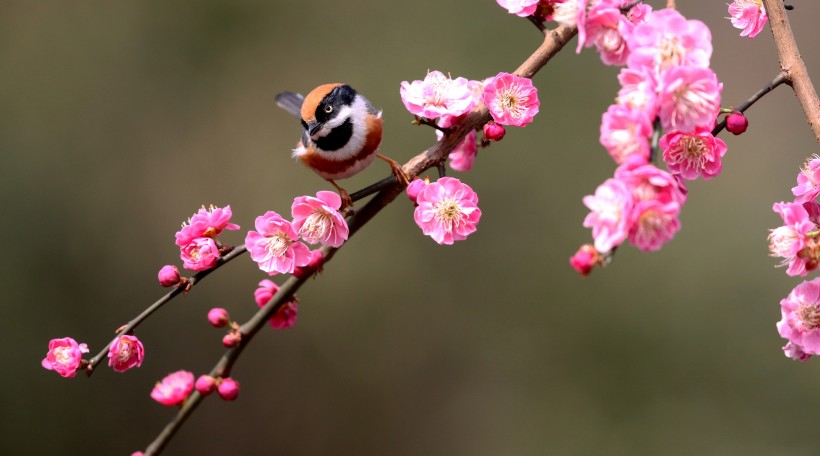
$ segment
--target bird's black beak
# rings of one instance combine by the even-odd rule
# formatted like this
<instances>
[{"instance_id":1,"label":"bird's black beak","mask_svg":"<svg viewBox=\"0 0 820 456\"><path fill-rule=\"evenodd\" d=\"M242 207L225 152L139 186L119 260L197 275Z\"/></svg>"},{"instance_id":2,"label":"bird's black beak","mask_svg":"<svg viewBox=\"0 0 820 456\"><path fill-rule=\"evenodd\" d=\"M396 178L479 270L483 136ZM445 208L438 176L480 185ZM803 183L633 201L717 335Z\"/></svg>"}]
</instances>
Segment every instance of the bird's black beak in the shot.
<instances>
[{"instance_id":1,"label":"bird's black beak","mask_svg":"<svg viewBox=\"0 0 820 456\"><path fill-rule=\"evenodd\" d=\"M307 126L309 135L312 136L323 127L323 123L315 122L317 123L309 123Z\"/></svg>"}]
</instances>

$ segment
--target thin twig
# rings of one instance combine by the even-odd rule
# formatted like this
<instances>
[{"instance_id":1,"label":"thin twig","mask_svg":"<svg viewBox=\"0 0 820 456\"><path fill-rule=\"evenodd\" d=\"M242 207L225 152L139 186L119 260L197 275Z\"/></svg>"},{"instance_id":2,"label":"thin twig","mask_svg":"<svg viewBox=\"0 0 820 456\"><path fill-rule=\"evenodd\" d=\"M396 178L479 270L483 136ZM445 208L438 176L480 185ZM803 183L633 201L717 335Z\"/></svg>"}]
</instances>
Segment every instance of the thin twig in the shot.
<instances>
[{"instance_id":1,"label":"thin twig","mask_svg":"<svg viewBox=\"0 0 820 456\"><path fill-rule=\"evenodd\" d=\"M239 345L227 351L220 359L211 371L211 376L218 377L227 376L244 348L264 325L284 303L288 302L310 275L300 278L292 277L286 281L275 295L247 322L240 327L242 337ZM443 161L471 130L489 120L489 111L484 107L470 113L457 124L447 130L441 140L425 151L414 157L402 167L409 175L417 175ZM533 54L516 72L519 76L530 77L543 67L577 32L576 28L562 26L547 33L543 43ZM402 192L405 186L394 179L391 185L387 185L372 199L350 217L348 221L349 233L351 237ZM145 455L158 455L201 401L203 397L195 391L186 401L177 414L165 427L145 451ZM326 247L323 251L325 264L333 257L338 249ZM367 188L388 180L385 179Z\"/></svg>"},{"instance_id":2,"label":"thin twig","mask_svg":"<svg viewBox=\"0 0 820 456\"><path fill-rule=\"evenodd\" d=\"M756 102L775 88L786 82L785 74L781 72L770 82L759 90L748 99L736 107L734 108L740 112L744 112ZM712 131L712 136L716 136L726 127L726 119L724 118Z\"/></svg>"}]
</instances>

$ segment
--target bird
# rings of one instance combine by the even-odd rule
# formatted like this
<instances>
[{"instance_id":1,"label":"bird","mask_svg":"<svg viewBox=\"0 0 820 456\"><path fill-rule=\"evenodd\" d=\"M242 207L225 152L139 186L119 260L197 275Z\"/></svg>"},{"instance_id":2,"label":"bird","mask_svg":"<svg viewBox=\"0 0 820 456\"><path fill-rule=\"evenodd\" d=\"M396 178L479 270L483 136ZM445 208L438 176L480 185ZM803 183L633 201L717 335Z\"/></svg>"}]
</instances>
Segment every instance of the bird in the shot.
<instances>
[{"instance_id":1,"label":"bird","mask_svg":"<svg viewBox=\"0 0 820 456\"><path fill-rule=\"evenodd\" d=\"M338 190L343 202L342 209L352 205L352 201L346 191L334 181L350 177L367 168L377 156L390 164L392 172L400 183L408 184L410 180L400 164L378 152L382 137L383 127L382 113L373 106L370 101L349 85L341 83L331 83L318 86L305 96L294 92L282 92L276 95L275 100L277 105L300 119L302 129L301 138L293 152L293 156L330 183Z\"/></svg>"}]
</instances>

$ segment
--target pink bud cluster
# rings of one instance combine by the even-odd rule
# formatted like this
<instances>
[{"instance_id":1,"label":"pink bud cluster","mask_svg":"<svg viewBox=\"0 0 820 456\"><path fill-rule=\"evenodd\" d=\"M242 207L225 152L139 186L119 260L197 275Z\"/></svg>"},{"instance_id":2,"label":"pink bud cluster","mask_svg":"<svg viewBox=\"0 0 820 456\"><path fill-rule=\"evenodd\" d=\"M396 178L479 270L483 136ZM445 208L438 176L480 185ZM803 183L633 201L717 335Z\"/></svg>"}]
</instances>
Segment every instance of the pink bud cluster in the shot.
<instances>
[{"instance_id":1,"label":"pink bud cluster","mask_svg":"<svg viewBox=\"0 0 820 456\"><path fill-rule=\"evenodd\" d=\"M328 191L319 191L315 197L303 196L295 198L291 208L292 221L287 220L274 211L269 211L255 219L255 230L248 231L245 241L245 245L254 261L258 263L260 269L271 275L282 273L304 274L306 267L318 270L321 264L321 259L311 252L305 243L322 245L332 247L339 247L348 239L349 231L346 221L339 211L342 201L338 194Z\"/></svg>"},{"instance_id":2,"label":"pink bud cluster","mask_svg":"<svg viewBox=\"0 0 820 456\"><path fill-rule=\"evenodd\" d=\"M205 374L194 380L194 374L188 371L181 370L168 375L155 385L151 393L151 397L162 405L171 406L179 406L183 404L195 389L202 395L207 396L216 390L222 399L231 401L236 399L239 394L239 383L228 377L219 377L215 378Z\"/></svg>"},{"instance_id":3,"label":"pink bud cluster","mask_svg":"<svg viewBox=\"0 0 820 456\"><path fill-rule=\"evenodd\" d=\"M794 202L776 202L772 208L782 218L782 225L771 230L768 237L770 255L781 259L779 266L785 266L787 275L804 277L810 272L817 270L820 266L820 206L817 202L817 198L820 193L820 158L816 155L809 158L797 175L797 184L792 190ZM777 324L778 333L789 342L782 349L786 356L795 360L804 361L814 355L820 354L820 277L797 285L787 297L781 301L781 319Z\"/></svg>"},{"instance_id":4,"label":"pink bud cluster","mask_svg":"<svg viewBox=\"0 0 820 456\"><path fill-rule=\"evenodd\" d=\"M239 226L229 222L232 215L230 205L223 208L212 206L208 208L203 207L188 220L176 234L176 243L180 248L180 254L184 268L193 271L202 271L214 267L221 256L220 245L216 239L223 230L239 230Z\"/></svg>"}]
</instances>

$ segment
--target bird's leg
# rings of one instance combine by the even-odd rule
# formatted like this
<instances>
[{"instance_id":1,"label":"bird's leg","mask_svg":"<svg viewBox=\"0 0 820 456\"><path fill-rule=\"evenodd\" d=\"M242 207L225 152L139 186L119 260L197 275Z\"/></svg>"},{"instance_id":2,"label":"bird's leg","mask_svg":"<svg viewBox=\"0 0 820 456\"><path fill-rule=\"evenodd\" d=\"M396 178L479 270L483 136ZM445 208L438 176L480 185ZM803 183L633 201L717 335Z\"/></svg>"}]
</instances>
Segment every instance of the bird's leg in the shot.
<instances>
[{"instance_id":1,"label":"bird's leg","mask_svg":"<svg viewBox=\"0 0 820 456\"><path fill-rule=\"evenodd\" d=\"M383 155L377 152L377 157L387 162L390 166L393 174L396 178L399 183L406 186L410 183L411 177L405 172L400 164L394 160Z\"/></svg>"},{"instance_id":2,"label":"bird's leg","mask_svg":"<svg viewBox=\"0 0 820 456\"><path fill-rule=\"evenodd\" d=\"M342 204L339 210L340 212L344 213L346 208L353 206L353 202L349 195L347 191L335 183L335 181L331 179L325 179L330 183L337 189L342 200Z\"/></svg>"}]
</instances>

